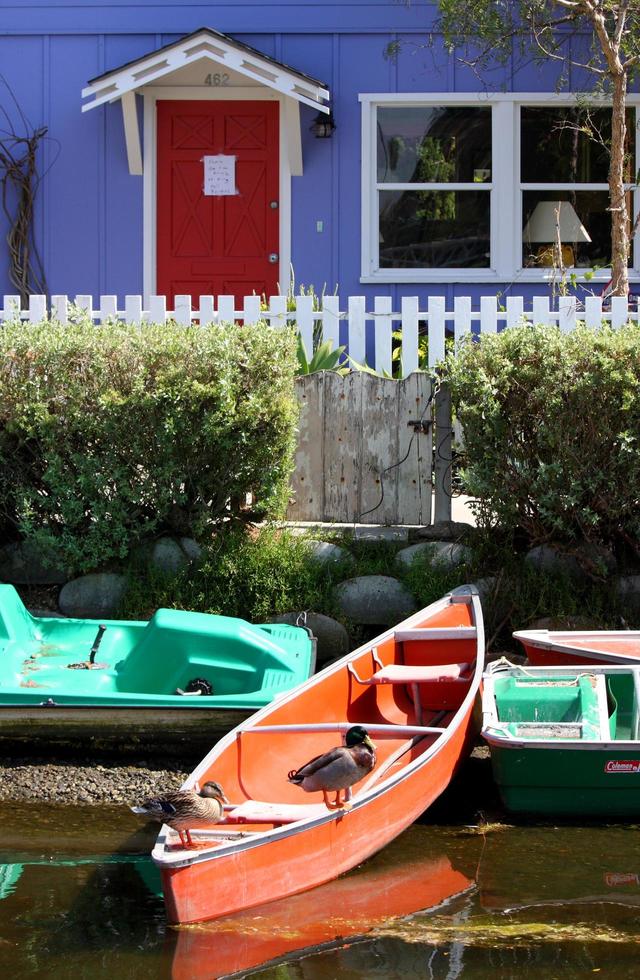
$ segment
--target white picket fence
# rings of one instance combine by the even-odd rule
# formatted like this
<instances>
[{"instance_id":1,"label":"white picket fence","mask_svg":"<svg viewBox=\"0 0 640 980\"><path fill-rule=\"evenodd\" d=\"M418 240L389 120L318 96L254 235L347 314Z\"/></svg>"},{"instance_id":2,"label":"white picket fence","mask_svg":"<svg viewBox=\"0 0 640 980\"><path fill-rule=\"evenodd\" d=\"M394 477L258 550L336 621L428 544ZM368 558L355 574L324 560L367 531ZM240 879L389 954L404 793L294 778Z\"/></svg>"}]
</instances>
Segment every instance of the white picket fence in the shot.
<instances>
[{"instance_id":1,"label":"white picket fence","mask_svg":"<svg viewBox=\"0 0 640 980\"><path fill-rule=\"evenodd\" d=\"M579 320L596 327L608 320L615 328L640 317L638 309L629 309L626 298L613 297L603 312L601 297L587 297L582 307L573 296L559 297L556 309L552 308L548 297L535 297L526 311L522 297L508 297L504 307L499 308L496 296L482 296L474 310L471 297L454 298L453 310L447 310L444 296L429 296L422 311L418 296L402 297L399 310L394 310L391 297L379 296L368 302L364 296L350 296L345 300L334 294L322 297L320 309L314 309L316 298L306 295L295 296L295 310L288 310L287 296L270 296L267 310L263 309L260 296L245 296L241 310L237 308L234 296L203 296L195 307L190 296L177 296L171 310L167 308L166 296L151 296L146 308L140 295L125 295L123 307L119 307L117 295L100 296L97 306L90 295L77 295L71 301L67 295L53 295L48 305L46 296L32 295L26 308L21 308L20 296L4 295L0 322L18 317L30 321L39 321L50 316L66 323L74 308L83 309L96 323L115 317L125 321L163 323L172 318L182 325L215 323L233 320L251 324L263 319L276 328L287 323L296 325L308 353L312 350L314 334L334 347L347 343L350 356L358 363L367 363L379 370L392 374L392 333L401 332L402 376L407 376L418 368L418 332L428 335L428 363L433 368L445 355L445 336L454 336L456 343L468 332L491 333L520 322L557 323L563 331L571 331Z\"/></svg>"}]
</instances>

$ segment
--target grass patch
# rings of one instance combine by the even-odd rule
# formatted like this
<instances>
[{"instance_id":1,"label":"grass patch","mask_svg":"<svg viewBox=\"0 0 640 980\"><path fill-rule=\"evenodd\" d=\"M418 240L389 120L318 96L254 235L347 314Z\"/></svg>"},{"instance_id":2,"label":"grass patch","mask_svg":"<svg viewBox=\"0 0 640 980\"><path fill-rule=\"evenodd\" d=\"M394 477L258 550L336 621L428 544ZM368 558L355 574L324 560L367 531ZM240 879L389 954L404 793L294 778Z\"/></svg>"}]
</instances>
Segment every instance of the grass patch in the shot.
<instances>
[{"instance_id":1,"label":"grass patch","mask_svg":"<svg viewBox=\"0 0 640 980\"><path fill-rule=\"evenodd\" d=\"M277 527L266 527L257 534L250 534L243 528L224 531L207 547L197 568L186 571L177 576L164 576L139 567L130 568L130 585L126 598L125 615L146 618L158 607L183 608L215 614L235 616L256 622L266 621L275 614L304 609L325 612L330 615L333 611L332 591L336 583L348 575L348 570L343 563L320 564L311 560L308 539Z\"/></svg>"}]
</instances>

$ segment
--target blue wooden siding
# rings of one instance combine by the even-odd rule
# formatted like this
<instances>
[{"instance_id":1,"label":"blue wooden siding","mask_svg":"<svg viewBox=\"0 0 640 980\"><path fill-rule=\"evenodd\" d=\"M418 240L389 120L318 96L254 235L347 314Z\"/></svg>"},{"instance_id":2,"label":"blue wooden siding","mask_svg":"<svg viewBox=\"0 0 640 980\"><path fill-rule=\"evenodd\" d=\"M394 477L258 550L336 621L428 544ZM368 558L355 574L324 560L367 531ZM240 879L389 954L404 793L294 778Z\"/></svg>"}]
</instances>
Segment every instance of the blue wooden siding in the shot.
<instances>
[{"instance_id":1,"label":"blue wooden siding","mask_svg":"<svg viewBox=\"0 0 640 980\"><path fill-rule=\"evenodd\" d=\"M360 285L361 110L357 94L364 92L419 92L478 91L479 79L447 56L440 45L425 47L425 36L433 19L434 4L414 0L409 6L396 0L353 0L331 3L278 0L273 5L262 0L202 5L151 0L97 2L89 0L53 4L45 0L27 0L3 5L0 15L0 70L33 127L47 125L50 137L41 154L40 171L47 171L39 192L36 228L51 293L138 293L142 291L142 178L128 174L120 103L81 114L80 92L88 80L205 25L226 33L300 70L325 81L331 90L337 127L333 140L318 141L308 132L315 113L301 107L305 175L292 181L292 254L297 282L347 294L431 295L480 295L500 289L495 285ZM498 73L495 82L524 91L553 91L555 81L530 64L512 77ZM1 105L19 130L21 121L4 88L0 94ZM12 292L4 257L0 263L0 291ZM384 58L385 47L398 39L402 43L396 60ZM543 288L532 285L517 288L526 294ZM6 235L6 220L1 216L0 237Z\"/></svg>"}]
</instances>

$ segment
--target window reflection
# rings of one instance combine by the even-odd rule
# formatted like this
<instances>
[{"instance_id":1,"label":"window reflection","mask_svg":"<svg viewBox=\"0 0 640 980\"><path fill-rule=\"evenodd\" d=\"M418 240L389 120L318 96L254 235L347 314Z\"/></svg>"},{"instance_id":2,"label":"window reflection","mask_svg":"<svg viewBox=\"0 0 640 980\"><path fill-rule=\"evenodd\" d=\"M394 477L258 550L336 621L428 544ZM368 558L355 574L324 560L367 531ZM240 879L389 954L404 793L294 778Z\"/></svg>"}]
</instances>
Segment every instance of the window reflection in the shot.
<instances>
[{"instance_id":1,"label":"window reflection","mask_svg":"<svg viewBox=\"0 0 640 980\"><path fill-rule=\"evenodd\" d=\"M521 183L606 183L608 179L609 161L608 147L611 135L611 109L586 109L578 106L566 108L536 107L521 107ZM626 181L631 182L635 173L635 155L634 151L635 133L632 109L627 114Z\"/></svg>"},{"instance_id":2,"label":"window reflection","mask_svg":"<svg viewBox=\"0 0 640 980\"><path fill-rule=\"evenodd\" d=\"M455 107L380 107L378 111L377 177L380 183L408 183L487 182L491 180L491 110L487 108Z\"/></svg>"},{"instance_id":3,"label":"window reflection","mask_svg":"<svg viewBox=\"0 0 640 980\"><path fill-rule=\"evenodd\" d=\"M398 191L380 191L380 219L379 232L380 268L486 268L490 266L490 224L489 219L490 197L488 193L464 191Z\"/></svg>"}]
</instances>

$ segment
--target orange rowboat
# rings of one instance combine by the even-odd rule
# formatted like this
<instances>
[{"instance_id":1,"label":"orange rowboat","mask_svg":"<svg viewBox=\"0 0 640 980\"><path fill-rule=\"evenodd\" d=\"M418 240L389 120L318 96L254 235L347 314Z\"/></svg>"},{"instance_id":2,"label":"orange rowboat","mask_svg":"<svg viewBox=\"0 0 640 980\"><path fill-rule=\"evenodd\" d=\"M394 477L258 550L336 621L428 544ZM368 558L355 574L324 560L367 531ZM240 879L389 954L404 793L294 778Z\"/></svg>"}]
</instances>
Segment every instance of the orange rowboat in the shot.
<instances>
[{"instance_id":1,"label":"orange rowboat","mask_svg":"<svg viewBox=\"0 0 640 980\"><path fill-rule=\"evenodd\" d=\"M168 918L173 923L190 923L216 918L296 894L337 877L375 853L406 829L447 787L458 765L470 749L474 733L473 710L484 667L484 636L480 602L476 591L465 587L436 602L320 672L248 719L217 743L184 784L188 788L215 778L231 802L221 823L191 832L197 847L183 848L177 834L164 825L151 855L160 870ZM377 745L377 762L372 772L354 786L349 809L327 809L321 792L306 793L288 782L286 773L339 743L343 734L353 725L362 725Z\"/></svg>"},{"instance_id":2,"label":"orange rowboat","mask_svg":"<svg viewBox=\"0 0 640 980\"><path fill-rule=\"evenodd\" d=\"M530 663L539 666L599 664L634 664L640 666L640 631L570 631L525 630L514 632L513 636L523 645Z\"/></svg>"}]
</instances>

